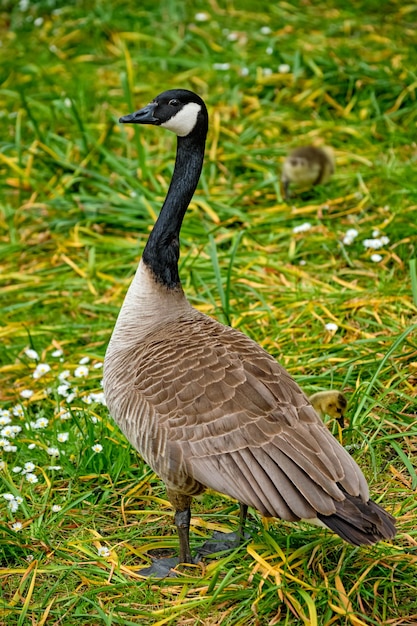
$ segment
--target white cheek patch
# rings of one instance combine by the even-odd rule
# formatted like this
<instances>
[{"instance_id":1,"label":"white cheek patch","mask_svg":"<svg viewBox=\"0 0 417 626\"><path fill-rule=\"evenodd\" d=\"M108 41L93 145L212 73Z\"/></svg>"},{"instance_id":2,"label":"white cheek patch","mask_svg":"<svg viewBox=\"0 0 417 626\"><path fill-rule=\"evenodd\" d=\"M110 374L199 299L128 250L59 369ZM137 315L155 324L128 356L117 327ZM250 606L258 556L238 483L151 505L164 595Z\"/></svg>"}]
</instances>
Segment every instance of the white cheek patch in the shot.
<instances>
[{"instance_id":1,"label":"white cheek patch","mask_svg":"<svg viewBox=\"0 0 417 626\"><path fill-rule=\"evenodd\" d=\"M197 122L197 118L201 108L200 104L189 102L172 117L160 125L163 127L174 132L177 136L184 137L190 134L193 130Z\"/></svg>"}]
</instances>

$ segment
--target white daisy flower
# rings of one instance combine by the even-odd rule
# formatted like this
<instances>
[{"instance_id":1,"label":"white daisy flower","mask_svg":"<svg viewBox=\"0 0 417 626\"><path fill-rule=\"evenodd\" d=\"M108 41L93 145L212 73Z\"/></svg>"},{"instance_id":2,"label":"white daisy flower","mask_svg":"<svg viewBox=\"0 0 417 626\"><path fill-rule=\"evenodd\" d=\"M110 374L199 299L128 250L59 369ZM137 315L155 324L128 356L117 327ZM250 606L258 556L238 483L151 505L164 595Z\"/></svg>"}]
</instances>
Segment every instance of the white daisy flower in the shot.
<instances>
[{"instance_id":1,"label":"white daisy flower","mask_svg":"<svg viewBox=\"0 0 417 626\"><path fill-rule=\"evenodd\" d=\"M80 378L88 376L89 370L85 365L81 365L75 369L74 374L75 377Z\"/></svg>"},{"instance_id":2,"label":"white daisy flower","mask_svg":"<svg viewBox=\"0 0 417 626\"><path fill-rule=\"evenodd\" d=\"M62 507L61 505L55 504L56 505L52 505L51 510L53 512L57 512L61 511Z\"/></svg>"},{"instance_id":3,"label":"white daisy flower","mask_svg":"<svg viewBox=\"0 0 417 626\"><path fill-rule=\"evenodd\" d=\"M230 63L214 63L213 65L213 69L221 71L226 71L230 69Z\"/></svg>"},{"instance_id":4,"label":"white daisy flower","mask_svg":"<svg viewBox=\"0 0 417 626\"><path fill-rule=\"evenodd\" d=\"M12 472L15 473L20 473L22 471L22 467L18 466L16 466L12 468Z\"/></svg>"},{"instance_id":5,"label":"white daisy flower","mask_svg":"<svg viewBox=\"0 0 417 626\"><path fill-rule=\"evenodd\" d=\"M18 531L22 529L23 527L22 523L17 521L12 524L12 528L14 531Z\"/></svg>"},{"instance_id":6,"label":"white daisy flower","mask_svg":"<svg viewBox=\"0 0 417 626\"><path fill-rule=\"evenodd\" d=\"M289 64L283 63L278 66L278 72L281 74L291 73L291 68Z\"/></svg>"},{"instance_id":7,"label":"white daisy flower","mask_svg":"<svg viewBox=\"0 0 417 626\"><path fill-rule=\"evenodd\" d=\"M336 332L338 329L338 325L333 322L329 322L325 324L325 329L330 332Z\"/></svg>"},{"instance_id":8,"label":"white daisy flower","mask_svg":"<svg viewBox=\"0 0 417 626\"><path fill-rule=\"evenodd\" d=\"M49 372L51 368L50 367L47 363L39 363L35 369L32 375L34 379L38 379Z\"/></svg>"},{"instance_id":9,"label":"white daisy flower","mask_svg":"<svg viewBox=\"0 0 417 626\"><path fill-rule=\"evenodd\" d=\"M210 16L208 13L204 12L199 12L195 14L194 19L198 22L205 22L210 20Z\"/></svg>"},{"instance_id":10,"label":"white daisy flower","mask_svg":"<svg viewBox=\"0 0 417 626\"><path fill-rule=\"evenodd\" d=\"M266 35L270 34L271 32L271 28L268 26L262 26L260 30L261 34Z\"/></svg>"},{"instance_id":11,"label":"white daisy flower","mask_svg":"<svg viewBox=\"0 0 417 626\"><path fill-rule=\"evenodd\" d=\"M34 484L38 482L38 479L36 475L32 473L27 473L26 475L26 479L30 484Z\"/></svg>"},{"instance_id":12,"label":"white daisy flower","mask_svg":"<svg viewBox=\"0 0 417 626\"><path fill-rule=\"evenodd\" d=\"M103 367L103 362L98 362L93 365L94 370L95 369L99 369Z\"/></svg>"},{"instance_id":13,"label":"white daisy flower","mask_svg":"<svg viewBox=\"0 0 417 626\"><path fill-rule=\"evenodd\" d=\"M62 469L62 466L56 465L50 465L52 466L48 466L47 469L53 471L58 471Z\"/></svg>"},{"instance_id":14,"label":"white daisy flower","mask_svg":"<svg viewBox=\"0 0 417 626\"><path fill-rule=\"evenodd\" d=\"M34 393L32 390L28 389L25 389L20 392L20 396L25 399L29 399L33 394Z\"/></svg>"},{"instance_id":15,"label":"white daisy flower","mask_svg":"<svg viewBox=\"0 0 417 626\"><path fill-rule=\"evenodd\" d=\"M60 455L60 452L58 448L54 447L48 447L46 451L48 455L56 457Z\"/></svg>"},{"instance_id":16,"label":"white daisy flower","mask_svg":"<svg viewBox=\"0 0 417 626\"><path fill-rule=\"evenodd\" d=\"M58 358L62 356L63 355L63 351L60 349L55 349L51 354L52 357Z\"/></svg>"},{"instance_id":17,"label":"white daisy flower","mask_svg":"<svg viewBox=\"0 0 417 626\"><path fill-rule=\"evenodd\" d=\"M57 438L58 442L63 443L68 441L69 437L69 433L67 432L62 432L57 435Z\"/></svg>"},{"instance_id":18,"label":"white daisy flower","mask_svg":"<svg viewBox=\"0 0 417 626\"><path fill-rule=\"evenodd\" d=\"M102 452L103 448L104 447L100 444L94 444L91 449L96 453L98 453Z\"/></svg>"},{"instance_id":19,"label":"white daisy flower","mask_svg":"<svg viewBox=\"0 0 417 626\"><path fill-rule=\"evenodd\" d=\"M15 405L12 410L13 415L17 417L23 417L24 415L24 411L22 405L18 404L19 405Z\"/></svg>"},{"instance_id":20,"label":"white daisy flower","mask_svg":"<svg viewBox=\"0 0 417 626\"><path fill-rule=\"evenodd\" d=\"M17 450L17 446L15 445L8 444L3 447L3 450L6 452L16 452Z\"/></svg>"},{"instance_id":21,"label":"white daisy flower","mask_svg":"<svg viewBox=\"0 0 417 626\"><path fill-rule=\"evenodd\" d=\"M106 557L105 558L110 556L110 552L109 548L105 547L99 547L97 551L99 556L104 557Z\"/></svg>"},{"instance_id":22,"label":"white daisy flower","mask_svg":"<svg viewBox=\"0 0 417 626\"><path fill-rule=\"evenodd\" d=\"M372 262L378 263L383 260L381 259L383 258L380 254L376 253L373 253L370 258Z\"/></svg>"},{"instance_id":23,"label":"white daisy flower","mask_svg":"<svg viewBox=\"0 0 417 626\"><path fill-rule=\"evenodd\" d=\"M11 423L12 420L11 419L9 416L5 415L6 416L0 416L0 426L5 426Z\"/></svg>"},{"instance_id":24,"label":"white daisy flower","mask_svg":"<svg viewBox=\"0 0 417 626\"><path fill-rule=\"evenodd\" d=\"M33 349L29 348L26 348L24 352L27 357L34 360L39 360L39 356L37 352Z\"/></svg>"},{"instance_id":25,"label":"white daisy flower","mask_svg":"<svg viewBox=\"0 0 417 626\"><path fill-rule=\"evenodd\" d=\"M305 232L311 229L312 225L308 222L304 222L306 223L303 223L294 227L293 229L293 233L295 234Z\"/></svg>"},{"instance_id":26,"label":"white daisy flower","mask_svg":"<svg viewBox=\"0 0 417 626\"><path fill-rule=\"evenodd\" d=\"M65 382L65 381L70 375L70 371L68 370L63 370L58 376L59 381L61 382Z\"/></svg>"},{"instance_id":27,"label":"white daisy flower","mask_svg":"<svg viewBox=\"0 0 417 626\"><path fill-rule=\"evenodd\" d=\"M81 358L79 362L80 365L85 365L90 362L90 357L86 356L82 358Z\"/></svg>"}]
</instances>

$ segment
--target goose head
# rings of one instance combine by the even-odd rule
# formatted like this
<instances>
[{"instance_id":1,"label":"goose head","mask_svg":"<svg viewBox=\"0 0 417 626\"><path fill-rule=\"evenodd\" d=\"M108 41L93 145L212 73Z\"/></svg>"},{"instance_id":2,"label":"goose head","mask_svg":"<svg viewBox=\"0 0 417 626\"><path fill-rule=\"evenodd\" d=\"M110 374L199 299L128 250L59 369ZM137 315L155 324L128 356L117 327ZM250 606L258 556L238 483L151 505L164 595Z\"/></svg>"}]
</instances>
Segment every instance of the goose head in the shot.
<instances>
[{"instance_id":1,"label":"goose head","mask_svg":"<svg viewBox=\"0 0 417 626\"><path fill-rule=\"evenodd\" d=\"M190 136L198 132L207 134L208 116L204 101L196 94L191 91L183 89L173 89L164 92L155 97L149 104L135 112L124 116L119 119L119 123L146 124L150 124L160 126L172 131L179 137L185 137Z\"/></svg>"}]
</instances>

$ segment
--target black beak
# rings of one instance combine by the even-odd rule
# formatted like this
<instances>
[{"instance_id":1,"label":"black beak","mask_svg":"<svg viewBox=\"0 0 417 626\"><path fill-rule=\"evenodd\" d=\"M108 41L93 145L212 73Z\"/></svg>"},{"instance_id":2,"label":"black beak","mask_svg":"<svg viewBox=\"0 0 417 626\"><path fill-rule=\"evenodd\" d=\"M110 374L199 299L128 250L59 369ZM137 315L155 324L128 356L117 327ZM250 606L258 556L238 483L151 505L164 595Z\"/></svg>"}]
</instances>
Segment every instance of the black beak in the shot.
<instances>
[{"instance_id":1,"label":"black beak","mask_svg":"<svg viewBox=\"0 0 417 626\"><path fill-rule=\"evenodd\" d=\"M157 103L151 103L143 108L131 114L126 115L119 118L119 123L145 124L150 124L159 125L161 121L153 115L154 112L157 106Z\"/></svg>"}]
</instances>

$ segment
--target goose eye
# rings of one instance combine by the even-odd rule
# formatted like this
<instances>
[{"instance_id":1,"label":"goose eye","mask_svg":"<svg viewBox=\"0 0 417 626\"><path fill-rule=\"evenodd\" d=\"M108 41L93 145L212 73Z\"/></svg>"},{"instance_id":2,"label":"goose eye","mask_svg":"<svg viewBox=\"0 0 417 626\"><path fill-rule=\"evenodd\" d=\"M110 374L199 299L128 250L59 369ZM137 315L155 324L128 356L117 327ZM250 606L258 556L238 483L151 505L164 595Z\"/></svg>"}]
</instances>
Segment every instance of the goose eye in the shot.
<instances>
[{"instance_id":1,"label":"goose eye","mask_svg":"<svg viewBox=\"0 0 417 626\"><path fill-rule=\"evenodd\" d=\"M180 104L179 100L175 99L171 99L168 104L172 106L178 107Z\"/></svg>"}]
</instances>

